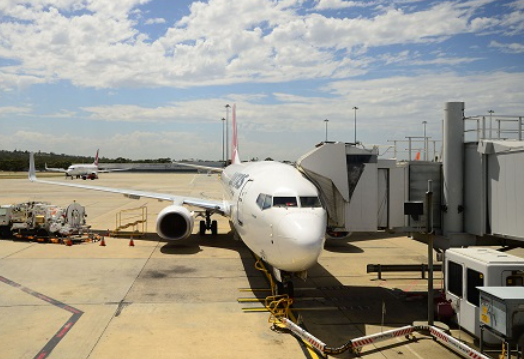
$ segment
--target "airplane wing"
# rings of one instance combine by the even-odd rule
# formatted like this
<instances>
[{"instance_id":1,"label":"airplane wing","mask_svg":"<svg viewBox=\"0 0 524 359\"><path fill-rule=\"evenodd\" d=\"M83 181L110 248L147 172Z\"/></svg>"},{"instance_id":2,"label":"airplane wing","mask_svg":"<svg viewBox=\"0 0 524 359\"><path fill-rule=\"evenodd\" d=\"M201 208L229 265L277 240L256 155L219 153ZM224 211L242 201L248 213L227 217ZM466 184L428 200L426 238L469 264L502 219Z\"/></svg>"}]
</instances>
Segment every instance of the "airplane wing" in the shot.
<instances>
[{"instance_id":1,"label":"airplane wing","mask_svg":"<svg viewBox=\"0 0 524 359\"><path fill-rule=\"evenodd\" d=\"M60 186L73 187L85 189L121 194L132 199L139 199L142 197L157 199L161 201L169 201L179 205L185 204L216 212L224 215L225 214L229 213L229 203L225 201L178 196L173 194L150 192L127 189L122 189L98 186L93 186L64 182L41 180L36 177L34 158L34 155L31 151L28 177L30 181L34 182Z\"/></svg>"},{"instance_id":2,"label":"airplane wing","mask_svg":"<svg viewBox=\"0 0 524 359\"><path fill-rule=\"evenodd\" d=\"M67 173L67 170L60 168L49 168L48 169L47 164L45 164L45 170L50 172L54 172Z\"/></svg>"},{"instance_id":3,"label":"airplane wing","mask_svg":"<svg viewBox=\"0 0 524 359\"><path fill-rule=\"evenodd\" d=\"M132 167L130 168L123 168L105 169L99 169L98 168L97 173L106 173L115 172L128 171L133 169Z\"/></svg>"},{"instance_id":4,"label":"airplane wing","mask_svg":"<svg viewBox=\"0 0 524 359\"><path fill-rule=\"evenodd\" d=\"M191 164L183 162L178 162L172 161L172 163L183 166L194 168L198 169L205 170L216 173L221 173L223 172L223 168L214 167L206 166Z\"/></svg>"}]
</instances>

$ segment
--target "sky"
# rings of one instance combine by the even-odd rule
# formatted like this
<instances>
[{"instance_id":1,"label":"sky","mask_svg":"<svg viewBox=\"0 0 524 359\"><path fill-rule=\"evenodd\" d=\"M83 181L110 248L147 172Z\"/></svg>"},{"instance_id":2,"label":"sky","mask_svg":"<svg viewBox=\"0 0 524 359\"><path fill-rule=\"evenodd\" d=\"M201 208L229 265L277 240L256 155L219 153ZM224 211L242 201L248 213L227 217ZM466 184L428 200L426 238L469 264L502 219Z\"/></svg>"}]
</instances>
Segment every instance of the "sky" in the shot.
<instances>
[{"instance_id":1,"label":"sky","mask_svg":"<svg viewBox=\"0 0 524 359\"><path fill-rule=\"evenodd\" d=\"M444 104L449 101L465 102L467 116L482 115L493 109L495 114L524 115L524 0L423 1L419 0L217 0L199 1L177 0L1 0L0 5L0 149L41 151L91 156L99 149L101 156L137 159L156 158L221 160L223 155L223 118L232 114L225 107L236 105L241 159L270 158L294 161L326 138L331 141L354 142L356 117L356 138L366 146L380 145L380 153L392 154L391 140L405 140L407 136L422 136L425 120L427 136L440 141ZM400 143L399 151L408 145Z\"/></svg>"}]
</instances>

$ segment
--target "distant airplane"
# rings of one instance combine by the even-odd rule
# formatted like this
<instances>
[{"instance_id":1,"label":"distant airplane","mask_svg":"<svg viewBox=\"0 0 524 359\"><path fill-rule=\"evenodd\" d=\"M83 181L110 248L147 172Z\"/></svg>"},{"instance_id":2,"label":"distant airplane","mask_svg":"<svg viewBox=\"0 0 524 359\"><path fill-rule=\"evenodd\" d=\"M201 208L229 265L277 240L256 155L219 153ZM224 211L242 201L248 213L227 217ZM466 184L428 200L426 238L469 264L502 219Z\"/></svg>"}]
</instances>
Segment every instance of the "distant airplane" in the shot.
<instances>
[{"instance_id":1,"label":"distant airplane","mask_svg":"<svg viewBox=\"0 0 524 359\"><path fill-rule=\"evenodd\" d=\"M95 160L92 164L73 164L66 169L58 168L48 168L46 163L45 166L45 171L65 173L66 178L71 176L71 179L77 178L81 178L84 180L89 179L93 180L98 179L98 173L106 173L120 171L125 171L130 169L99 169L98 164L98 156L99 150L97 150Z\"/></svg>"},{"instance_id":2,"label":"distant airplane","mask_svg":"<svg viewBox=\"0 0 524 359\"><path fill-rule=\"evenodd\" d=\"M200 221L199 234L204 235L209 229L212 234L217 234L217 221L210 218L214 214L219 214L228 218L233 228L249 249L270 265L277 280L277 289L279 293L293 294L293 284L291 279L293 274L305 279L309 268L316 264L324 245L327 219L326 211L321 205L317 188L294 167L282 163L270 161L241 163L238 152L235 107L233 106L232 164L223 169L207 167L208 170L221 173L220 177L225 189L223 201L179 196L172 194L92 186L62 182L38 180L35 175L34 154L30 154L29 180L36 182L123 194L127 197L137 199L145 197L173 202L158 214L156 230L159 236L168 240L178 240L187 238L192 234L195 214L182 205L198 207L205 220Z\"/></svg>"}]
</instances>

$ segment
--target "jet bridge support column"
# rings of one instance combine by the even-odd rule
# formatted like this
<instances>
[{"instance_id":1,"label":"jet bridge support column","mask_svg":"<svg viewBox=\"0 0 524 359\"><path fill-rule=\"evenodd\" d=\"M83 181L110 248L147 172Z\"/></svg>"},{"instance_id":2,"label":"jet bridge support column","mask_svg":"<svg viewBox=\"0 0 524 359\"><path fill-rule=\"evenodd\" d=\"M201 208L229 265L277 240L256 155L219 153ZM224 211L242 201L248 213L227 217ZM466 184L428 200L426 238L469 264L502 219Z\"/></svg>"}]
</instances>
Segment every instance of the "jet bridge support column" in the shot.
<instances>
[{"instance_id":1,"label":"jet bridge support column","mask_svg":"<svg viewBox=\"0 0 524 359\"><path fill-rule=\"evenodd\" d=\"M445 107L443 142L443 197L445 206L443 208L443 234L449 237L450 234L458 234L464 232L463 217L464 205L463 207L464 193L463 188L464 176L464 102L446 102Z\"/></svg>"}]
</instances>

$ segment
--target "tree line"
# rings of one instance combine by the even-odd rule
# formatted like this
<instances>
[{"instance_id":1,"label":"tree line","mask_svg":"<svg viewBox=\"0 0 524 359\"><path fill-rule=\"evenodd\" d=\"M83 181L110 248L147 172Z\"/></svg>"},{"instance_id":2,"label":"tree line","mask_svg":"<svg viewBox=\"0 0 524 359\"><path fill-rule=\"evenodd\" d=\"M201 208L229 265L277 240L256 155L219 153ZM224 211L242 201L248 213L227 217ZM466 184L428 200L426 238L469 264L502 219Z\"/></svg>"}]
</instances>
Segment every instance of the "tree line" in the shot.
<instances>
[{"instance_id":1,"label":"tree line","mask_svg":"<svg viewBox=\"0 0 524 359\"><path fill-rule=\"evenodd\" d=\"M89 164L95 161L95 157L70 155L64 154L58 154L51 152L46 152L39 151L35 153L35 166L37 170L44 170L46 163L48 167L57 168L66 168L75 163L85 163ZM14 150L14 151L0 150L0 171L27 171L29 164L29 151ZM165 158L142 160L133 160L121 157L113 159L104 157L99 157L99 163L171 163L171 158Z\"/></svg>"}]
</instances>

